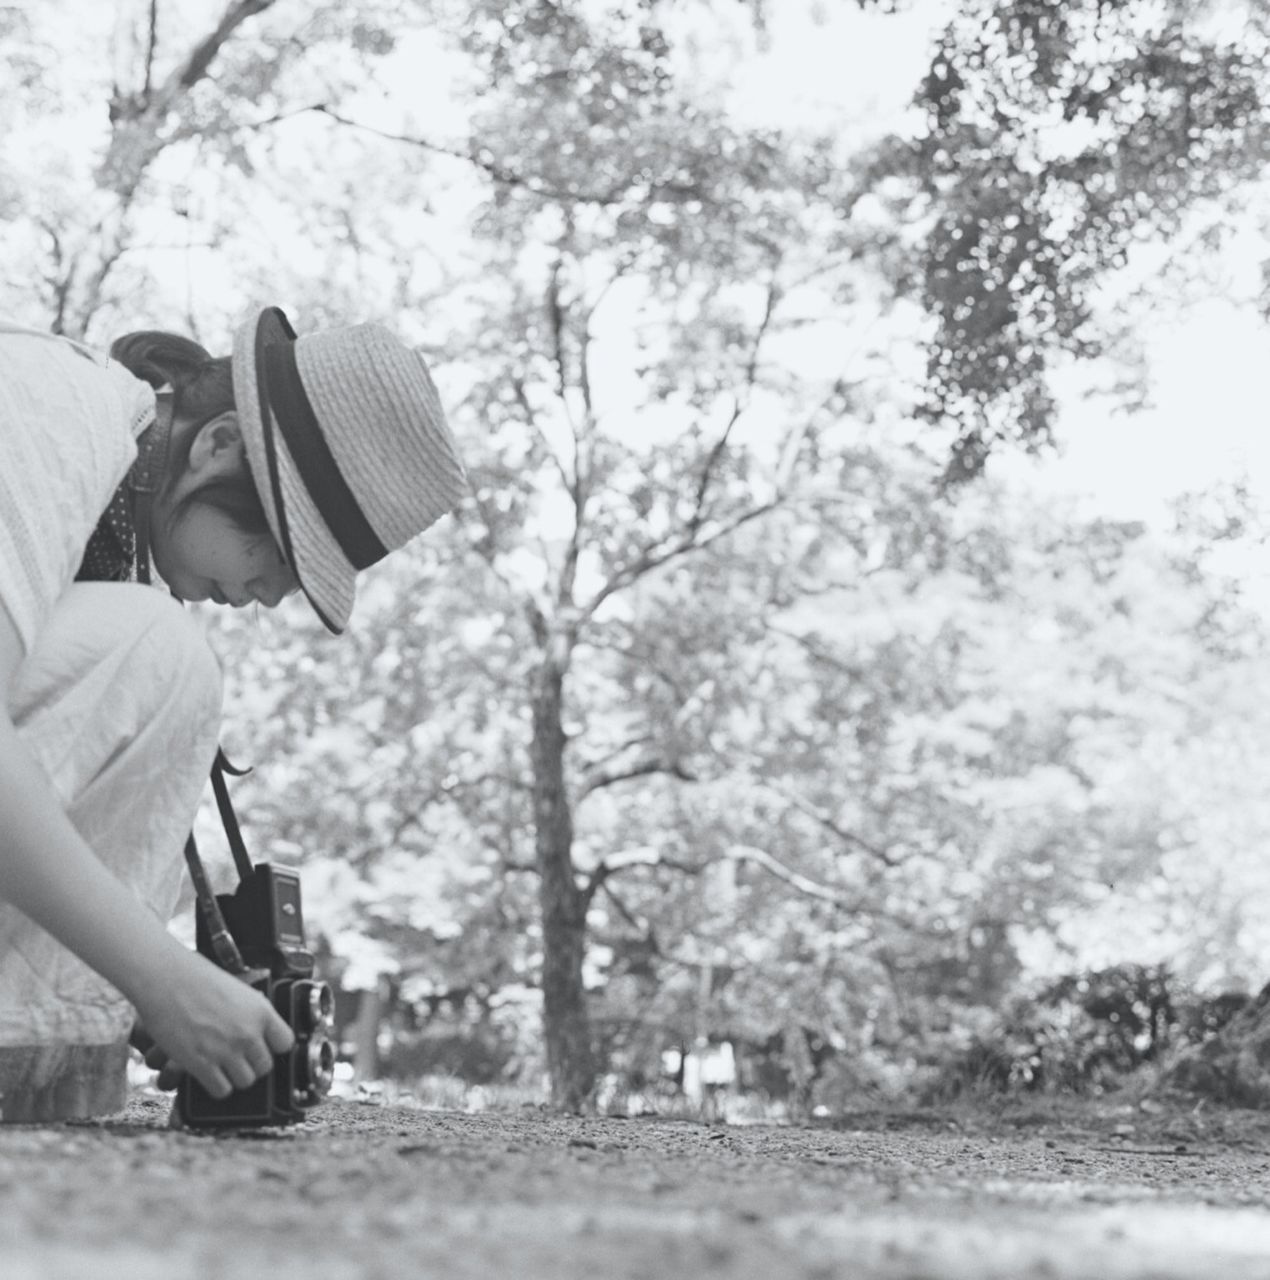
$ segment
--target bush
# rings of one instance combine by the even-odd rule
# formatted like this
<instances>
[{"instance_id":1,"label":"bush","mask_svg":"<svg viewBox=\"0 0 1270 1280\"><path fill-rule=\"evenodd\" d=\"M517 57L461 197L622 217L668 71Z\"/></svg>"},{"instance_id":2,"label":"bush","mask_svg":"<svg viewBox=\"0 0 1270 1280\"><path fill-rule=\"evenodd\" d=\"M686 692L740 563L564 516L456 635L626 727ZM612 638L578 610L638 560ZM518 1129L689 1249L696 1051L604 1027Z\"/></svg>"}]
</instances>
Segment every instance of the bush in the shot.
<instances>
[{"instance_id":1,"label":"bush","mask_svg":"<svg viewBox=\"0 0 1270 1280\"><path fill-rule=\"evenodd\" d=\"M1017 999L989 1032L975 1038L967 1048L939 1069L926 1091L928 1100L943 1100L970 1092L1002 1092L1006 1091L1100 1093L1119 1084L1127 1076L1158 1057L1171 1038L1179 1017L1177 985L1165 966L1121 965L1062 977L1034 995Z\"/></svg>"},{"instance_id":2,"label":"bush","mask_svg":"<svg viewBox=\"0 0 1270 1280\"><path fill-rule=\"evenodd\" d=\"M1246 993L1228 992L1212 997L1195 998L1180 1012L1179 1029L1187 1042L1196 1045L1206 1043L1220 1033L1233 1018L1247 1008L1252 1002L1252 997Z\"/></svg>"},{"instance_id":3,"label":"bush","mask_svg":"<svg viewBox=\"0 0 1270 1280\"><path fill-rule=\"evenodd\" d=\"M1164 1083L1170 1088L1225 1105L1259 1107L1270 1105L1270 986L1265 987L1255 999L1230 993L1207 1001L1194 1010L1187 1023L1187 1042L1164 1074Z\"/></svg>"}]
</instances>

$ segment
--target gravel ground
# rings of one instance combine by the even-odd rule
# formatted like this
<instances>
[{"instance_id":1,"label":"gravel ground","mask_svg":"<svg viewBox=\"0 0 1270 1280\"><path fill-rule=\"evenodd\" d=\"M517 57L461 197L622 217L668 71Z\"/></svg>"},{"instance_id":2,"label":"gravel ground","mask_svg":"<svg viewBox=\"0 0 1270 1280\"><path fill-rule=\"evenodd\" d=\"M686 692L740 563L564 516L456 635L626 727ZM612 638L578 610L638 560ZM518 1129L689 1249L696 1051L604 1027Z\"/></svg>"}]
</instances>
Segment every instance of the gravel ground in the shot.
<instances>
[{"instance_id":1,"label":"gravel ground","mask_svg":"<svg viewBox=\"0 0 1270 1280\"><path fill-rule=\"evenodd\" d=\"M724 1126L658 1119L565 1118L535 1109L474 1114L330 1101L298 1128L213 1137L168 1129L166 1100L137 1095L123 1114L100 1122L0 1128L0 1276L5 1280L258 1280L419 1280L574 1280L650 1280L689 1276L768 1280L924 1280L1040 1280L1270 1276L1270 1115L1259 1113L1141 1113L1124 1108L1007 1115L867 1113L815 1127Z\"/></svg>"}]
</instances>

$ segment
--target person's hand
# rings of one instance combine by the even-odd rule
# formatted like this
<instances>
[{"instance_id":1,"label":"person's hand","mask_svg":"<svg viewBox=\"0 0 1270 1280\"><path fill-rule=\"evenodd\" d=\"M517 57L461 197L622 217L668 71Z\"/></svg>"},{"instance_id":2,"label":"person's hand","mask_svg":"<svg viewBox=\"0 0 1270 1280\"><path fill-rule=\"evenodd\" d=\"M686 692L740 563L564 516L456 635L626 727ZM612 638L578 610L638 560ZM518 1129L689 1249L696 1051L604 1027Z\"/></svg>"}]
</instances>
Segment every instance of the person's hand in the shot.
<instances>
[{"instance_id":1,"label":"person's hand","mask_svg":"<svg viewBox=\"0 0 1270 1280\"><path fill-rule=\"evenodd\" d=\"M167 1053L157 1045L153 1038L139 1022L133 1026L129 1039L129 1045L141 1055L145 1065L150 1069L158 1073L154 1086L161 1091L172 1091L179 1087L180 1082L185 1073L171 1062Z\"/></svg>"},{"instance_id":2,"label":"person's hand","mask_svg":"<svg viewBox=\"0 0 1270 1280\"><path fill-rule=\"evenodd\" d=\"M147 1064L160 1068L159 1088L174 1087L182 1070L191 1073L213 1098L222 1099L235 1089L245 1088L272 1069L274 1055L288 1051L295 1044L292 1030L260 992L222 970L197 953L181 949L176 963L162 975L156 975L152 990L132 994L149 1047L143 1048L134 1031L134 1044L144 1052Z\"/></svg>"}]
</instances>

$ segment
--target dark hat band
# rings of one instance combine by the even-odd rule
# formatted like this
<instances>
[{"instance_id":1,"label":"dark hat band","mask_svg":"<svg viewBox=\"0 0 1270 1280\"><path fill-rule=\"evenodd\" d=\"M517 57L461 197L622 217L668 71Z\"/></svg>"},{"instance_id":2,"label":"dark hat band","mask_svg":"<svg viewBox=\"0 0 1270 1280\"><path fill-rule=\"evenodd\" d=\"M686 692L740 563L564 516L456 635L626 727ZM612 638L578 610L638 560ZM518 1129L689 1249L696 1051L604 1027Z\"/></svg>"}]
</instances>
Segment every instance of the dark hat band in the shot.
<instances>
[{"instance_id":1,"label":"dark hat band","mask_svg":"<svg viewBox=\"0 0 1270 1280\"><path fill-rule=\"evenodd\" d=\"M300 577L281 491L276 444L264 378L261 376L266 348L267 322L275 320L289 339L294 340L295 334L284 314L278 308L268 308L260 317L255 328L253 348L257 402L271 491L284 557L295 573L310 603L324 625L331 631L339 631L311 595Z\"/></svg>"},{"instance_id":2,"label":"dark hat band","mask_svg":"<svg viewBox=\"0 0 1270 1280\"><path fill-rule=\"evenodd\" d=\"M370 525L339 468L319 424L300 377L293 341L268 344L258 353L257 378L261 388L262 411L267 403L268 415L262 414L267 439L271 434L270 425L275 422L286 442L289 454L311 499L351 566L360 571L386 557L389 552Z\"/></svg>"}]
</instances>

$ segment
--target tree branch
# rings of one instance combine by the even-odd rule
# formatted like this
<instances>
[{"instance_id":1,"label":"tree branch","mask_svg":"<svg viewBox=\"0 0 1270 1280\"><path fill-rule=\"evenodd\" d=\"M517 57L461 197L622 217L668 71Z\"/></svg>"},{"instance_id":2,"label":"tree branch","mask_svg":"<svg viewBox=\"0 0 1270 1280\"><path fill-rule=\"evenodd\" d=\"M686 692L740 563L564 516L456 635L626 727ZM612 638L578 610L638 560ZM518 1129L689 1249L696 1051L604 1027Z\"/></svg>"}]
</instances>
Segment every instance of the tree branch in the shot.
<instances>
[{"instance_id":1,"label":"tree branch","mask_svg":"<svg viewBox=\"0 0 1270 1280\"><path fill-rule=\"evenodd\" d=\"M776 783L755 777L754 782L759 786L778 795L799 812L812 819L844 843L869 854L889 867L900 866L903 860L842 827L826 813L813 804Z\"/></svg>"},{"instance_id":2,"label":"tree branch","mask_svg":"<svg viewBox=\"0 0 1270 1280\"><path fill-rule=\"evenodd\" d=\"M272 7L276 0L236 0L226 10L215 29L194 47L185 61L168 79L158 96L156 105L165 110L181 91L189 89L204 77L223 45L245 20Z\"/></svg>"},{"instance_id":3,"label":"tree branch","mask_svg":"<svg viewBox=\"0 0 1270 1280\"><path fill-rule=\"evenodd\" d=\"M517 585L500 570L496 562L496 546L493 522L485 505L476 492L475 485L468 487L473 499L472 506L479 515L484 532L462 539L466 548L481 558L497 581L505 588L512 599L518 601L524 610L532 632L539 643L544 643L548 632L546 615L531 592ZM468 523L465 517L466 508L461 506L454 512L454 520L466 529Z\"/></svg>"},{"instance_id":4,"label":"tree branch","mask_svg":"<svg viewBox=\"0 0 1270 1280\"><path fill-rule=\"evenodd\" d=\"M145 70L145 88L141 94L112 98L109 115L113 130L108 150L97 172L98 185L115 191L120 201L112 219L113 229L102 231L103 242L107 245L94 272L77 327L82 333L100 303L103 286L126 247L130 206L150 165L171 141L172 134L163 130L169 116L176 115L181 99L204 77L221 49L243 22L271 7L277 0L237 0L225 10L215 28L195 45L157 90L152 86L153 60L157 42L157 7L153 5Z\"/></svg>"},{"instance_id":5,"label":"tree branch","mask_svg":"<svg viewBox=\"0 0 1270 1280\"><path fill-rule=\"evenodd\" d=\"M833 889L792 870L764 851L751 846L736 845L725 851L723 857L728 860L753 862L801 894L828 902L842 910L853 911L858 907L843 898Z\"/></svg>"},{"instance_id":6,"label":"tree branch","mask_svg":"<svg viewBox=\"0 0 1270 1280\"><path fill-rule=\"evenodd\" d=\"M75 279L77 263L73 258L68 265L59 230L54 224L41 220L38 224L50 238L53 263L53 274L44 276L45 282L52 291L54 302L54 317L50 331L56 334L66 334L66 322L69 296Z\"/></svg>"},{"instance_id":7,"label":"tree branch","mask_svg":"<svg viewBox=\"0 0 1270 1280\"><path fill-rule=\"evenodd\" d=\"M77 327L80 334L86 330L88 321L100 307L105 284L118 262L129 249L125 237L126 223L121 221L112 243L100 256L96 268L88 279L86 290L82 299ZM125 219L131 204L131 193L121 202L120 213L121 219Z\"/></svg>"},{"instance_id":8,"label":"tree branch","mask_svg":"<svg viewBox=\"0 0 1270 1280\"><path fill-rule=\"evenodd\" d=\"M795 871L765 851L752 846L737 844L723 851L722 859L737 862L752 862L802 895L827 902L841 910L855 912L860 910L859 905L850 902L832 888ZM686 864L667 857L652 846L642 846L619 852L602 860L592 871L580 891L584 907L588 905L610 877L635 867L665 867L693 875L700 875L709 864L699 865Z\"/></svg>"},{"instance_id":9,"label":"tree branch","mask_svg":"<svg viewBox=\"0 0 1270 1280\"><path fill-rule=\"evenodd\" d=\"M597 770L607 763L611 762L633 747L644 745L650 741L650 735L644 733L629 738L603 755L589 762L587 769ZM611 651L630 657L629 650L613 648ZM601 647L591 641L590 647L595 648Z\"/></svg>"},{"instance_id":10,"label":"tree branch","mask_svg":"<svg viewBox=\"0 0 1270 1280\"><path fill-rule=\"evenodd\" d=\"M338 124L374 135L388 141L403 143L437 154L461 160L483 171L497 183L522 188L537 196L564 204L576 203L606 206L615 202L622 193L620 188L605 192L577 190L564 190L541 183L503 166L479 153L445 145L423 138L386 131L346 117L325 104L316 104L306 109L326 116ZM274 123L279 116L258 122L257 127Z\"/></svg>"},{"instance_id":11,"label":"tree branch","mask_svg":"<svg viewBox=\"0 0 1270 1280\"><path fill-rule=\"evenodd\" d=\"M800 633L777 626L769 621L765 625L765 629L773 634L782 636L795 642L814 660L854 679L859 676L858 668L829 652L818 642L818 638L804 633ZM809 589L800 593L811 596L824 594L818 590ZM839 584L833 584L828 590Z\"/></svg>"},{"instance_id":12,"label":"tree branch","mask_svg":"<svg viewBox=\"0 0 1270 1280\"><path fill-rule=\"evenodd\" d=\"M648 548L633 562L621 568L604 584L581 610L581 618L590 618L607 598L650 572L681 556L705 549L748 523L769 513L780 505L780 498L753 507L725 522L704 538L697 538L695 531L667 547Z\"/></svg>"},{"instance_id":13,"label":"tree branch","mask_svg":"<svg viewBox=\"0 0 1270 1280\"><path fill-rule=\"evenodd\" d=\"M560 289L560 276L564 263L564 245L562 241L550 272L545 300L552 342L552 355L557 377L556 392L573 441L573 466L574 484L567 486L574 506L574 525L560 570L556 594L557 604L563 609L572 610L585 513L585 496L582 477L582 448L580 431L569 402L569 384L566 336L568 320Z\"/></svg>"},{"instance_id":14,"label":"tree branch","mask_svg":"<svg viewBox=\"0 0 1270 1280\"><path fill-rule=\"evenodd\" d=\"M734 399L734 407L727 423L707 458L698 481L692 514L689 518L687 525L689 536L694 535L701 525L705 516L705 506L713 471L724 451L731 433L744 410L744 404L739 396Z\"/></svg>"},{"instance_id":15,"label":"tree branch","mask_svg":"<svg viewBox=\"0 0 1270 1280\"><path fill-rule=\"evenodd\" d=\"M759 355L763 341L770 327L781 292L776 282L775 273L769 282L763 317L755 333L747 363L742 392L734 396L734 407L728 422L712 449L702 470L696 491L693 514L689 521L689 532L695 532L704 518L706 498L714 469L726 448L731 432L747 407L756 381Z\"/></svg>"},{"instance_id":16,"label":"tree branch","mask_svg":"<svg viewBox=\"0 0 1270 1280\"><path fill-rule=\"evenodd\" d=\"M158 31L158 0L151 0L149 11L149 28L143 80L142 97L143 104L148 104L152 88L152 79L154 59L157 47Z\"/></svg>"},{"instance_id":17,"label":"tree branch","mask_svg":"<svg viewBox=\"0 0 1270 1280\"><path fill-rule=\"evenodd\" d=\"M578 803L596 791L629 779L661 773L665 773L687 782L697 782L698 778L677 761L667 761L660 758L650 758L627 767L596 771L582 783L577 795Z\"/></svg>"},{"instance_id":18,"label":"tree branch","mask_svg":"<svg viewBox=\"0 0 1270 1280\"><path fill-rule=\"evenodd\" d=\"M606 882L602 887L604 894L615 907L624 921L648 942L653 955L659 958L663 955L650 921L643 917L637 916L618 896L612 885Z\"/></svg>"},{"instance_id":19,"label":"tree branch","mask_svg":"<svg viewBox=\"0 0 1270 1280\"><path fill-rule=\"evenodd\" d=\"M705 518L704 508L713 469L726 446L730 431L746 407L739 397L723 436L716 443L706 463L698 485L694 509L678 538L668 544L663 540L648 546L630 563L618 569L581 610L581 620L589 619L608 597L673 559L705 548L751 521L769 513L786 502L786 490L798 445L816 415L832 402L832 395L813 410L804 424L791 433L782 454L774 497L726 521L703 538L698 537ZM770 283L764 316L757 331L746 373L746 387L751 389L756 376L759 346L769 329L781 292L774 280Z\"/></svg>"},{"instance_id":20,"label":"tree branch","mask_svg":"<svg viewBox=\"0 0 1270 1280\"><path fill-rule=\"evenodd\" d=\"M567 365L564 343L565 317L561 301L559 278L563 263L562 253L558 255L550 270L545 300L552 341L552 356L556 372L556 393L567 409L566 395L568 386Z\"/></svg>"},{"instance_id":21,"label":"tree branch","mask_svg":"<svg viewBox=\"0 0 1270 1280\"><path fill-rule=\"evenodd\" d=\"M683 863L666 856L652 846L641 846L613 854L601 860L592 870L580 889L580 897L583 908L589 907L595 895L611 876L636 867L665 867L691 875L700 874L702 866Z\"/></svg>"},{"instance_id":22,"label":"tree branch","mask_svg":"<svg viewBox=\"0 0 1270 1280\"><path fill-rule=\"evenodd\" d=\"M763 317L756 331L747 363L742 392L735 395L733 411L724 429L707 458L699 479L695 496L693 513L688 522L688 530L691 535L699 528L705 516L706 501L714 469L725 450L732 430L748 406L757 375L759 353L764 339L770 327L781 292L773 275L768 287Z\"/></svg>"},{"instance_id":23,"label":"tree branch","mask_svg":"<svg viewBox=\"0 0 1270 1280\"><path fill-rule=\"evenodd\" d=\"M156 91L153 85L153 68L157 45L157 0L151 0L149 29L142 90L139 94L123 96L116 90L111 103L111 123L117 125L122 122L125 126L143 121L149 123L157 135L158 127L184 94L206 76L211 65L227 41L246 20L272 7L277 0L234 0L224 12L216 26L196 44ZM142 149L141 160L134 164L137 177L162 146L156 137L154 146Z\"/></svg>"},{"instance_id":24,"label":"tree branch","mask_svg":"<svg viewBox=\"0 0 1270 1280\"><path fill-rule=\"evenodd\" d=\"M571 495L575 495L575 481L571 479L562 461L548 439L538 419L537 414L528 398L528 394L523 379L515 375L511 381L519 403L524 411L527 423L543 443L550 459L558 473L565 488Z\"/></svg>"}]
</instances>

